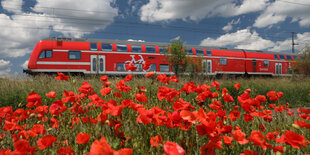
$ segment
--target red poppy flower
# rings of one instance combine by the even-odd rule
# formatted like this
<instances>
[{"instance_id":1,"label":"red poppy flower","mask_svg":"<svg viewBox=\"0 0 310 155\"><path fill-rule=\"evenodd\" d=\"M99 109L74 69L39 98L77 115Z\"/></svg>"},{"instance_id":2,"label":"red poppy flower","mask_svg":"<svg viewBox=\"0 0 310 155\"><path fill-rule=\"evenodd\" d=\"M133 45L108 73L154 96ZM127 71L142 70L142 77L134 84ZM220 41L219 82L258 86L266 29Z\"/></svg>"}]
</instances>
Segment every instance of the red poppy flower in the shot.
<instances>
[{"instance_id":1,"label":"red poppy flower","mask_svg":"<svg viewBox=\"0 0 310 155\"><path fill-rule=\"evenodd\" d=\"M233 111L231 111L229 115L229 119L233 120L231 121L236 121L236 119L240 117L240 112L239 112L235 110Z\"/></svg>"},{"instance_id":2,"label":"red poppy flower","mask_svg":"<svg viewBox=\"0 0 310 155\"><path fill-rule=\"evenodd\" d=\"M133 71L134 71L138 68L136 66L131 63L130 64L126 64L125 66L127 71L130 71L128 70Z\"/></svg>"},{"instance_id":3,"label":"red poppy flower","mask_svg":"<svg viewBox=\"0 0 310 155\"><path fill-rule=\"evenodd\" d=\"M298 125L300 127L304 127L308 129L310 129L310 124L306 124L308 123L305 121L295 121L294 124Z\"/></svg>"},{"instance_id":4,"label":"red poppy flower","mask_svg":"<svg viewBox=\"0 0 310 155\"><path fill-rule=\"evenodd\" d=\"M167 141L166 141L164 145L164 150L167 155L185 155L185 152L183 148L179 145L173 142Z\"/></svg>"},{"instance_id":5,"label":"red poppy flower","mask_svg":"<svg viewBox=\"0 0 310 155\"><path fill-rule=\"evenodd\" d=\"M30 145L28 141L23 139L16 141L14 144L15 151L16 150L19 152L27 154L28 151L29 153L30 149Z\"/></svg>"},{"instance_id":6,"label":"red poppy flower","mask_svg":"<svg viewBox=\"0 0 310 155\"><path fill-rule=\"evenodd\" d=\"M269 132L267 133L266 136L267 140L275 140L276 138L279 134L279 133L275 131L276 132L271 132L273 133Z\"/></svg>"},{"instance_id":7,"label":"red poppy flower","mask_svg":"<svg viewBox=\"0 0 310 155\"><path fill-rule=\"evenodd\" d=\"M131 155L133 151L133 149L129 149L127 148L121 149L118 151L114 151L107 142L105 137L103 137L99 140L101 141L96 140L92 143L91 148L89 154L90 155Z\"/></svg>"},{"instance_id":8,"label":"red poppy flower","mask_svg":"<svg viewBox=\"0 0 310 155\"><path fill-rule=\"evenodd\" d=\"M90 84L86 81L85 81L78 90L80 92L86 94L91 94L93 91L94 90Z\"/></svg>"},{"instance_id":9,"label":"red poppy flower","mask_svg":"<svg viewBox=\"0 0 310 155\"><path fill-rule=\"evenodd\" d=\"M112 89L109 87L108 87L101 89L100 92L102 96L104 96L110 94Z\"/></svg>"},{"instance_id":10,"label":"red poppy flower","mask_svg":"<svg viewBox=\"0 0 310 155\"><path fill-rule=\"evenodd\" d=\"M3 127L3 131L11 131L15 129L16 125L15 123L11 122L5 120L5 123Z\"/></svg>"},{"instance_id":11,"label":"red poppy flower","mask_svg":"<svg viewBox=\"0 0 310 155\"><path fill-rule=\"evenodd\" d=\"M234 89L239 90L240 87L240 83L238 83L234 85Z\"/></svg>"},{"instance_id":12,"label":"red poppy flower","mask_svg":"<svg viewBox=\"0 0 310 155\"><path fill-rule=\"evenodd\" d=\"M58 76L54 78L57 80L64 80L68 81L69 77L70 76L65 76L63 73L57 72Z\"/></svg>"},{"instance_id":13,"label":"red poppy flower","mask_svg":"<svg viewBox=\"0 0 310 155\"><path fill-rule=\"evenodd\" d=\"M11 153L12 151L8 149L0 149L0 155L11 155Z\"/></svg>"},{"instance_id":14,"label":"red poppy flower","mask_svg":"<svg viewBox=\"0 0 310 155\"><path fill-rule=\"evenodd\" d=\"M295 148L300 148L301 146L306 147L306 141L304 135L300 135L292 131L286 131L285 130L284 135L282 135L280 139L276 139L276 142L279 143L285 143L290 145Z\"/></svg>"},{"instance_id":15,"label":"red poppy flower","mask_svg":"<svg viewBox=\"0 0 310 155\"><path fill-rule=\"evenodd\" d=\"M76 137L76 142L79 144L84 144L88 143L89 139L91 135L92 134L83 133L79 133Z\"/></svg>"},{"instance_id":16,"label":"red poppy flower","mask_svg":"<svg viewBox=\"0 0 310 155\"><path fill-rule=\"evenodd\" d=\"M105 75L100 77L100 81L107 81L108 80L108 76Z\"/></svg>"},{"instance_id":17,"label":"red poppy flower","mask_svg":"<svg viewBox=\"0 0 310 155\"><path fill-rule=\"evenodd\" d=\"M266 143L265 138L260 131L252 131L251 134L251 136L247 138L249 141L253 142L254 145L258 145L258 146L262 147L263 151L264 150L268 147L264 144Z\"/></svg>"},{"instance_id":18,"label":"red poppy flower","mask_svg":"<svg viewBox=\"0 0 310 155\"><path fill-rule=\"evenodd\" d=\"M41 100L41 96L36 93L37 92L33 92L31 93L27 96L26 100L28 103L26 106L29 108L31 108L35 106L37 107L42 105Z\"/></svg>"},{"instance_id":19,"label":"red poppy flower","mask_svg":"<svg viewBox=\"0 0 310 155\"><path fill-rule=\"evenodd\" d=\"M150 72L146 74L145 77L151 77L156 73L154 72Z\"/></svg>"},{"instance_id":20,"label":"red poppy flower","mask_svg":"<svg viewBox=\"0 0 310 155\"><path fill-rule=\"evenodd\" d=\"M252 115L248 114L244 114L244 120L247 122L249 122L255 119L254 118Z\"/></svg>"},{"instance_id":21,"label":"red poppy flower","mask_svg":"<svg viewBox=\"0 0 310 155\"><path fill-rule=\"evenodd\" d=\"M52 146L55 141L56 141L57 137L55 137L51 135L48 135L44 136L44 137L37 140L37 144L40 150L42 150L50 146Z\"/></svg>"},{"instance_id":22,"label":"red poppy flower","mask_svg":"<svg viewBox=\"0 0 310 155\"><path fill-rule=\"evenodd\" d=\"M119 92L117 91L113 93L113 97L116 98L122 98L122 94Z\"/></svg>"},{"instance_id":23,"label":"red poppy flower","mask_svg":"<svg viewBox=\"0 0 310 155\"><path fill-rule=\"evenodd\" d=\"M40 124L37 124L33 125L33 126L31 130L32 131L37 134L41 134L44 135L46 131L44 128L44 126Z\"/></svg>"},{"instance_id":24,"label":"red poppy flower","mask_svg":"<svg viewBox=\"0 0 310 155\"><path fill-rule=\"evenodd\" d=\"M156 147L160 146L159 145L159 144L163 144L163 140L162 136L158 135L156 136L151 138L150 141L151 146Z\"/></svg>"},{"instance_id":25,"label":"red poppy flower","mask_svg":"<svg viewBox=\"0 0 310 155\"><path fill-rule=\"evenodd\" d=\"M223 136L223 138L224 144L228 145L232 145L230 146L233 147L232 140L233 142L233 137L225 136Z\"/></svg>"},{"instance_id":26,"label":"red poppy flower","mask_svg":"<svg viewBox=\"0 0 310 155\"><path fill-rule=\"evenodd\" d=\"M57 115L57 116L61 114L61 112L63 112L67 110L67 107L65 106L64 105L60 100L53 102L49 109L50 114L53 115Z\"/></svg>"},{"instance_id":27,"label":"red poppy flower","mask_svg":"<svg viewBox=\"0 0 310 155\"><path fill-rule=\"evenodd\" d=\"M135 100L140 102L144 102L147 103L147 97L143 94L145 93L137 93L139 94L135 94Z\"/></svg>"},{"instance_id":28,"label":"red poppy flower","mask_svg":"<svg viewBox=\"0 0 310 155\"><path fill-rule=\"evenodd\" d=\"M245 139L245 135L246 137L245 133L244 133L240 130L236 130L232 132L232 135L237 142L242 145L245 144L249 143L247 142L249 141Z\"/></svg>"},{"instance_id":29,"label":"red poppy flower","mask_svg":"<svg viewBox=\"0 0 310 155\"><path fill-rule=\"evenodd\" d=\"M147 61L143 64L143 70L148 70L150 67L151 63Z\"/></svg>"},{"instance_id":30,"label":"red poppy flower","mask_svg":"<svg viewBox=\"0 0 310 155\"><path fill-rule=\"evenodd\" d=\"M242 155L258 155L258 153L256 151L246 150L242 153L239 154Z\"/></svg>"},{"instance_id":31,"label":"red poppy flower","mask_svg":"<svg viewBox=\"0 0 310 155\"><path fill-rule=\"evenodd\" d=\"M56 98L57 96L55 91L52 91L47 94L46 95L47 97L52 98Z\"/></svg>"},{"instance_id":32,"label":"red poppy flower","mask_svg":"<svg viewBox=\"0 0 310 155\"><path fill-rule=\"evenodd\" d=\"M159 81L165 84L169 84L170 78L166 76L168 75L164 74L159 74L157 77L157 81Z\"/></svg>"},{"instance_id":33,"label":"red poppy flower","mask_svg":"<svg viewBox=\"0 0 310 155\"><path fill-rule=\"evenodd\" d=\"M62 147L57 150L57 154L60 155L74 155L74 151L70 148L72 147L70 146L66 147Z\"/></svg>"},{"instance_id":34,"label":"red poppy flower","mask_svg":"<svg viewBox=\"0 0 310 155\"><path fill-rule=\"evenodd\" d=\"M131 74L129 75L127 75L124 80L125 81L131 81L133 77L133 75Z\"/></svg>"},{"instance_id":35,"label":"red poppy flower","mask_svg":"<svg viewBox=\"0 0 310 155\"><path fill-rule=\"evenodd\" d=\"M172 83L173 82L178 83L179 81L176 75L170 77Z\"/></svg>"}]
</instances>

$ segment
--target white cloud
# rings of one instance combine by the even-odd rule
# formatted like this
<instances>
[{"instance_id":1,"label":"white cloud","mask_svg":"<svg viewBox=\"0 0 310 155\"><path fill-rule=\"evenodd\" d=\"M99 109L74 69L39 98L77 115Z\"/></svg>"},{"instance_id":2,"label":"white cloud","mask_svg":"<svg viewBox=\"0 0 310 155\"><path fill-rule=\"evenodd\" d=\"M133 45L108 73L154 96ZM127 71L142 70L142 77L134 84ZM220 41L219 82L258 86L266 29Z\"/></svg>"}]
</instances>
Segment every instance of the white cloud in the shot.
<instances>
[{"instance_id":1,"label":"white cloud","mask_svg":"<svg viewBox=\"0 0 310 155\"><path fill-rule=\"evenodd\" d=\"M5 61L7 60L0 59L0 77L4 76L8 76L9 75L11 71L10 67L11 65L10 61Z\"/></svg>"},{"instance_id":2,"label":"white cloud","mask_svg":"<svg viewBox=\"0 0 310 155\"><path fill-rule=\"evenodd\" d=\"M88 1L82 0L55 0L51 1L41 0L37 0L37 4L33 8L34 11L43 13L43 14L51 16L57 20L57 22L51 23L51 25L55 31L60 32L69 37L80 37L86 34L89 34L96 31L96 30L103 29L107 26L113 22L114 17L118 15L118 9L111 6L111 4L115 3L115 0L86 0ZM66 8L64 9L58 9L60 8Z\"/></svg>"},{"instance_id":3,"label":"white cloud","mask_svg":"<svg viewBox=\"0 0 310 155\"><path fill-rule=\"evenodd\" d=\"M285 1L276 1L268 6L266 10L257 18L254 24L254 27L263 28L263 27L267 27L271 25L279 23L284 21L289 17L291 18L291 22L298 22L300 26L305 27L309 27L310 25L310 15L309 17L310 11L309 6L301 4L309 4L309 0L298 0L298 5L295 0L287 0Z\"/></svg>"},{"instance_id":4,"label":"white cloud","mask_svg":"<svg viewBox=\"0 0 310 155\"><path fill-rule=\"evenodd\" d=\"M310 44L310 32L306 32L304 33L300 33L296 34L296 37L294 41L295 43L300 44L295 46L295 53L296 53L308 44L309 46ZM287 39L283 41L279 41L275 42L275 46L274 46L271 48L268 49L271 51L290 51L292 47L292 42L291 38L287 38Z\"/></svg>"},{"instance_id":5,"label":"white cloud","mask_svg":"<svg viewBox=\"0 0 310 155\"><path fill-rule=\"evenodd\" d=\"M127 41L140 42L145 42L145 40L140 40L128 39Z\"/></svg>"},{"instance_id":6,"label":"white cloud","mask_svg":"<svg viewBox=\"0 0 310 155\"><path fill-rule=\"evenodd\" d=\"M226 32L231 31L233 27L233 25L239 24L240 22L240 18L237 18L239 19L235 21L234 19L221 29L224 30Z\"/></svg>"},{"instance_id":7,"label":"white cloud","mask_svg":"<svg viewBox=\"0 0 310 155\"><path fill-rule=\"evenodd\" d=\"M232 33L228 33L219 37L215 39L209 38L209 37L201 41L200 45L205 46L216 46L220 47L227 46L233 46L234 48L243 49L247 49L260 50L267 49L274 46L274 43L270 40L263 39L263 38L259 36L259 34L255 31L251 32L250 29L242 29L244 30L239 30L236 32Z\"/></svg>"},{"instance_id":8,"label":"white cloud","mask_svg":"<svg viewBox=\"0 0 310 155\"><path fill-rule=\"evenodd\" d=\"M3 8L4 9L10 12L16 13L20 13L22 12L22 8L23 2L22 0L2 0L1 3L1 4Z\"/></svg>"},{"instance_id":9,"label":"white cloud","mask_svg":"<svg viewBox=\"0 0 310 155\"><path fill-rule=\"evenodd\" d=\"M24 69L27 69L28 67L29 60L27 60L20 66Z\"/></svg>"},{"instance_id":10,"label":"white cloud","mask_svg":"<svg viewBox=\"0 0 310 155\"><path fill-rule=\"evenodd\" d=\"M202 19L206 17L217 16L230 17L257 11L264 10L268 3L268 0L243 0L240 5L236 4L236 0L150 0L148 3L141 7L140 12L140 19L143 21L151 22L173 20L179 19L186 20L192 20L197 21Z\"/></svg>"},{"instance_id":11,"label":"white cloud","mask_svg":"<svg viewBox=\"0 0 310 155\"><path fill-rule=\"evenodd\" d=\"M175 41L183 38L180 37L182 36L178 36L176 37L171 39L170 41Z\"/></svg>"},{"instance_id":12,"label":"white cloud","mask_svg":"<svg viewBox=\"0 0 310 155\"><path fill-rule=\"evenodd\" d=\"M37 0L37 2L33 9L36 13L23 13L21 8L22 0L5 0L1 2L2 7L8 11L13 12L11 16L4 14L0 14L0 24L1 28L0 35L1 40L0 43L0 57L20 57L31 52L33 48L38 41L47 37L54 31L62 33L67 37L81 37L86 34L92 33L99 29L103 29L112 22L114 17L118 14L118 9L111 6L114 0L90 0L86 1L82 0L55 0L51 1L41 0ZM16 7L20 6L19 9L10 10L10 6ZM57 8L65 8L63 9L55 9Z\"/></svg>"}]
</instances>

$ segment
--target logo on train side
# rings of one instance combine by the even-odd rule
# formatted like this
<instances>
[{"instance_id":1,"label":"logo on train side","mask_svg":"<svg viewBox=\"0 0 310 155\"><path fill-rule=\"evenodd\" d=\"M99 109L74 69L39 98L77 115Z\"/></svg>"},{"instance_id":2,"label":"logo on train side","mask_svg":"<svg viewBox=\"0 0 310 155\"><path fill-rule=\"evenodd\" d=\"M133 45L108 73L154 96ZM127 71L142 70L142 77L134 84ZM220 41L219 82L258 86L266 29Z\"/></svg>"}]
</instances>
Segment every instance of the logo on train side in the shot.
<instances>
[{"instance_id":1,"label":"logo on train side","mask_svg":"<svg viewBox=\"0 0 310 155\"><path fill-rule=\"evenodd\" d=\"M124 70L126 70L126 69L125 65L128 64L132 64L136 66L137 67L139 68L137 69L142 69L142 66L145 62L144 57L143 59L142 55L138 55L138 57L141 59L136 60L135 57L137 55L130 55L131 59L132 60L125 61L124 64Z\"/></svg>"}]
</instances>

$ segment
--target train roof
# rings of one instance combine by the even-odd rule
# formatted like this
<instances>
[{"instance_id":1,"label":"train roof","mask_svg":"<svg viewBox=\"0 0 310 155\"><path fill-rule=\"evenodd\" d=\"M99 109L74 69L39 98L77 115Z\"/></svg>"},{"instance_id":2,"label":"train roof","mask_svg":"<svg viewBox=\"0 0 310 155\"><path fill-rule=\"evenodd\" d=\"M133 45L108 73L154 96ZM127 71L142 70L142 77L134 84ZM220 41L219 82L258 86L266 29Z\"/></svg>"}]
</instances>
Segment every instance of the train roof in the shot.
<instances>
[{"instance_id":1,"label":"train roof","mask_svg":"<svg viewBox=\"0 0 310 155\"><path fill-rule=\"evenodd\" d=\"M144 45L163 46L168 46L171 44L167 43L152 42L136 41L131 41L117 40L99 39L78 38L72 38L54 37L49 37L42 40L55 41L64 41L83 42L89 42L108 43L129 44L140 45ZM184 45L185 48L189 48L206 49L219 50L238 51L242 51L254 53L260 53L273 54L288 55L292 55L294 56L298 54L280 52L276 52L257 50L239 49L231 48L227 48L211 46L190 45Z\"/></svg>"}]
</instances>

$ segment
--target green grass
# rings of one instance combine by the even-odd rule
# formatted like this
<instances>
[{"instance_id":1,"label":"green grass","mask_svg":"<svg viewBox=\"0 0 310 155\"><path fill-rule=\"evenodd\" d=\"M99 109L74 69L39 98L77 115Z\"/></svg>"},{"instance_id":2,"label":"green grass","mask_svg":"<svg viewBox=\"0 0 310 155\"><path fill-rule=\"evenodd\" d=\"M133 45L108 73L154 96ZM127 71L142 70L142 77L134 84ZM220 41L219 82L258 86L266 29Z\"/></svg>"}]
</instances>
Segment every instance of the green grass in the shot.
<instances>
[{"instance_id":1,"label":"green grass","mask_svg":"<svg viewBox=\"0 0 310 155\"><path fill-rule=\"evenodd\" d=\"M64 90L77 92L77 90L85 80L86 81L91 84L97 93L101 88L102 84L99 80L99 77L78 77L80 76L70 77L69 81L58 81L51 76L42 75L42 76L19 78L0 78L0 107L7 106L12 106L15 108L19 105L26 106L26 96L33 91L42 96L42 103L51 103L51 99L47 98L45 94L51 91L55 91L59 100L62 96ZM290 107L310 107L310 98L308 95L310 92L310 78L246 78L248 79L240 78L229 79L227 78L223 78L221 79L215 79L221 84L221 88L227 88L230 94L234 96L241 93L233 89L233 85L237 83L241 83L240 92L248 88L252 90L252 98L256 95L266 95L268 92L273 90L279 92L283 92L284 94L280 101L282 103L289 103ZM146 86L150 90L163 85L157 81L152 84L151 80L143 77L134 77L132 82L128 85L135 89L138 86ZM202 77L194 77L192 78L184 77L179 79L181 82L176 84L172 83L172 86L178 90L183 87L183 83L193 81L198 83L211 85L209 84L213 82L213 79ZM113 87L123 77L109 77L109 81L111 81Z\"/></svg>"}]
</instances>

